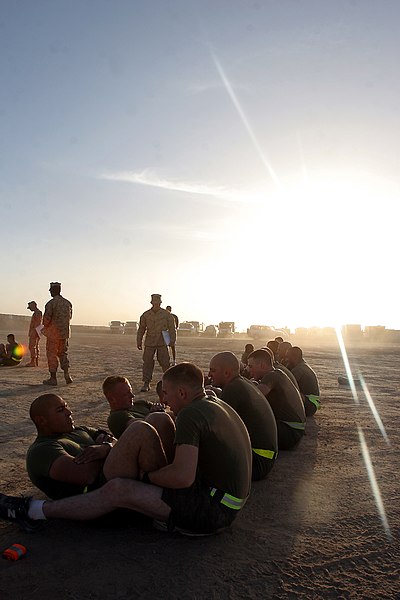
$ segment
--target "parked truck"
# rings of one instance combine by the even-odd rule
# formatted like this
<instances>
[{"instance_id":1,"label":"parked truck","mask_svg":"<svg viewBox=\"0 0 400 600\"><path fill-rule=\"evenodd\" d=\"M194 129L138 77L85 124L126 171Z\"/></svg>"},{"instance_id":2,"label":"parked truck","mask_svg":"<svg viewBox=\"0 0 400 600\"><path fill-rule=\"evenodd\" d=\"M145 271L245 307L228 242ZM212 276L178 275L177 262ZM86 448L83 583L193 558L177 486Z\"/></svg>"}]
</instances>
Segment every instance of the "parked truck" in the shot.
<instances>
[{"instance_id":1,"label":"parked truck","mask_svg":"<svg viewBox=\"0 0 400 600\"><path fill-rule=\"evenodd\" d=\"M220 322L218 326L218 337L228 338L233 337L235 330L235 323L233 322Z\"/></svg>"}]
</instances>

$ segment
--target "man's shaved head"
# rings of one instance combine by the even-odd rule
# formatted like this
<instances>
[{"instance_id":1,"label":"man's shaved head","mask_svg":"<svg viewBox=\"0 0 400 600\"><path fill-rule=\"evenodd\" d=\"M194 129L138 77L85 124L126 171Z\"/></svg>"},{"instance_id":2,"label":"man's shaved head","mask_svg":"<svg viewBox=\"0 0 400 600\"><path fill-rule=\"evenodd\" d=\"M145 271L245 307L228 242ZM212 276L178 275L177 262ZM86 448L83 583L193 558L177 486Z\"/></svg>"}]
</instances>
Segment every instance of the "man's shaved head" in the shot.
<instances>
[{"instance_id":1,"label":"man's shaved head","mask_svg":"<svg viewBox=\"0 0 400 600\"><path fill-rule=\"evenodd\" d=\"M240 369L240 364L238 359L234 353L229 351L225 351L217 354L213 356L212 361L223 367L230 369L239 373Z\"/></svg>"},{"instance_id":2,"label":"man's shaved head","mask_svg":"<svg viewBox=\"0 0 400 600\"><path fill-rule=\"evenodd\" d=\"M60 396L54 394L48 393L50 394L45 394L40 396L33 401L30 408L30 417L35 423L35 418L42 416L46 416L50 406L54 405L54 402L61 400Z\"/></svg>"},{"instance_id":3,"label":"man's shaved head","mask_svg":"<svg viewBox=\"0 0 400 600\"><path fill-rule=\"evenodd\" d=\"M238 359L232 352L226 351L217 354L213 356L210 362L209 373L209 377L211 378L213 385L223 388L233 379L240 375L240 364Z\"/></svg>"}]
</instances>

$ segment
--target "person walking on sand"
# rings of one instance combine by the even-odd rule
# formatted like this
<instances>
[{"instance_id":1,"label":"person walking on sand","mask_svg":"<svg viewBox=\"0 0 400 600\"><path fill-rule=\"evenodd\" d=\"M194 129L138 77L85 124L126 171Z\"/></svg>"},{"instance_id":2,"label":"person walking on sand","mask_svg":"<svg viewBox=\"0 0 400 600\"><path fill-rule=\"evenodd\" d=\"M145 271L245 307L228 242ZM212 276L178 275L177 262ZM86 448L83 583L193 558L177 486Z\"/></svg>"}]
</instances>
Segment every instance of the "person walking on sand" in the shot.
<instances>
[{"instance_id":1,"label":"person walking on sand","mask_svg":"<svg viewBox=\"0 0 400 600\"><path fill-rule=\"evenodd\" d=\"M29 327L28 336L29 341L30 361L26 366L29 367L37 367L39 358L39 348L40 336L37 331L37 327L40 326L42 319L42 312L38 309L36 301L29 301L27 307L27 309L31 310L33 314L32 315Z\"/></svg>"},{"instance_id":2,"label":"person walking on sand","mask_svg":"<svg viewBox=\"0 0 400 600\"><path fill-rule=\"evenodd\" d=\"M70 336L70 323L72 316L72 306L71 302L61 296L61 283L57 282L51 282L49 290L52 298L45 306L43 318L43 328L42 332L46 337L46 352L50 377L42 382L46 385L57 386L57 375L58 363L64 372L65 381L68 385L73 381L69 373L68 345Z\"/></svg>"},{"instance_id":3,"label":"person walking on sand","mask_svg":"<svg viewBox=\"0 0 400 600\"><path fill-rule=\"evenodd\" d=\"M171 313L174 319L175 323L175 329L178 330L179 324L179 319L177 315L173 313L172 312L172 308L170 305L166 306L166 310ZM176 364L176 348L175 344L170 343L172 358L171 366L175 366Z\"/></svg>"},{"instance_id":4,"label":"person walking on sand","mask_svg":"<svg viewBox=\"0 0 400 600\"><path fill-rule=\"evenodd\" d=\"M157 354L157 359L164 373L170 367L170 358L168 350L168 346L175 346L176 338L176 331L174 318L171 313L161 307L162 300L160 294L151 294L151 300L152 308L146 311L141 315L137 335L137 348L142 351L142 344L143 336L145 335L143 358L143 385L140 391L145 392L149 391L154 368L154 355Z\"/></svg>"}]
</instances>

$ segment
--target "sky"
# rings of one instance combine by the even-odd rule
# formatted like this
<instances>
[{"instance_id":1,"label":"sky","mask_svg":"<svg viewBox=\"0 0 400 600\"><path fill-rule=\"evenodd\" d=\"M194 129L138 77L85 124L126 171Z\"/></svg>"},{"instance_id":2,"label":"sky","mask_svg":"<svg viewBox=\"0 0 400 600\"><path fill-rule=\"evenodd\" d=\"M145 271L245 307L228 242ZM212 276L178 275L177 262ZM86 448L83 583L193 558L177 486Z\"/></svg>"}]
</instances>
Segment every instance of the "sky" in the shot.
<instances>
[{"instance_id":1,"label":"sky","mask_svg":"<svg viewBox=\"0 0 400 600\"><path fill-rule=\"evenodd\" d=\"M28 314L27 301L36 300L41 308L49 298L49 281L61 281L63 295L74 304L74 324L106 325L111 320L135 320L150 307L150 293L161 293L164 307L169 303L181 320L198 320L208 324L231 319L243 330L251 324L295 327L326 326L355 323L400 329L397 259L398 255L400 180L400 80L398 75L400 3L396 0L142 0L3 0L0 16L0 215L2 247L0 313Z\"/></svg>"}]
</instances>

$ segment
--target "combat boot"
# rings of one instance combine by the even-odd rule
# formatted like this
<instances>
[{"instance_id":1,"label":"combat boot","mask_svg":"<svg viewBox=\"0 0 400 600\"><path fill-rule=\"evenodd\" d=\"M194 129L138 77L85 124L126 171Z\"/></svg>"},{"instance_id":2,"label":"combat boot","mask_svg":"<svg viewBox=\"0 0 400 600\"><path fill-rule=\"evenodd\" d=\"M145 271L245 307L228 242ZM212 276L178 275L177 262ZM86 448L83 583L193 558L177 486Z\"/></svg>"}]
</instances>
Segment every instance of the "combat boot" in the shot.
<instances>
[{"instance_id":1,"label":"combat boot","mask_svg":"<svg viewBox=\"0 0 400 600\"><path fill-rule=\"evenodd\" d=\"M44 385L57 386L57 381L56 372L50 372L50 378L46 380L42 381Z\"/></svg>"},{"instance_id":2,"label":"combat boot","mask_svg":"<svg viewBox=\"0 0 400 600\"><path fill-rule=\"evenodd\" d=\"M64 375L65 379L67 385L73 383L73 379L70 376L68 371L64 371Z\"/></svg>"}]
</instances>

